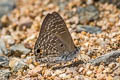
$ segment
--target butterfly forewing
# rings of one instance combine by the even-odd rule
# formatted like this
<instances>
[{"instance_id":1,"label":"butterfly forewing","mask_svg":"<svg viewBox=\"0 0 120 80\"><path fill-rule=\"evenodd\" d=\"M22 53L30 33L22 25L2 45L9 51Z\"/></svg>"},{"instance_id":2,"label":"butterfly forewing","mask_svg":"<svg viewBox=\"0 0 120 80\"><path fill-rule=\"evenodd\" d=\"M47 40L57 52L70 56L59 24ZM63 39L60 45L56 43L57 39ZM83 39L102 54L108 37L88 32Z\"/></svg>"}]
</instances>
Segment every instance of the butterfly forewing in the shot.
<instances>
[{"instance_id":1,"label":"butterfly forewing","mask_svg":"<svg viewBox=\"0 0 120 80\"><path fill-rule=\"evenodd\" d=\"M65 52L69 53L75 50L75 46L72 39L70 34L63 19L62 18L58 13L54 12L52 14L48 14L45 18L42 24L38 38L35 44L34 50L35 56L36 54L36 59L39 59L41 63L42 62L51 62L55 61L55 58L60 56L64 55Z\"/></svg>"}]
</instances>

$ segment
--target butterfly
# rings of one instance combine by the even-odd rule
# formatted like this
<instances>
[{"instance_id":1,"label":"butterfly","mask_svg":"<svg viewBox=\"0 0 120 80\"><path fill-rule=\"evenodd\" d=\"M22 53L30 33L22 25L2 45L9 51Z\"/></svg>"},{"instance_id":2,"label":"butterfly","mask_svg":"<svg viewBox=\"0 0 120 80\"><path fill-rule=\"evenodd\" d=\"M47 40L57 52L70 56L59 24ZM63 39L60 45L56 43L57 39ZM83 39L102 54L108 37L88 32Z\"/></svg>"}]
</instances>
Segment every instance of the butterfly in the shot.
<instances>
[{"instance_id":1,"label":"butterfly","mask_svg":"<svg viewBox=\"0 0 120 80\"><path fill-rule=\"evenodd\" d=\"M36 57L36 59L38 62L45 63L58 63L64 61L62 62L66 61L69 61L75 58L78 53L80 48L79 48L75 46L71 36L63 19L57 12L52 12L54 13L49 14L51 13L47 14L47 15L43 21L40 31L38 38L36 41L34 48L34 53Z\"/></svg>"}]
</instances>

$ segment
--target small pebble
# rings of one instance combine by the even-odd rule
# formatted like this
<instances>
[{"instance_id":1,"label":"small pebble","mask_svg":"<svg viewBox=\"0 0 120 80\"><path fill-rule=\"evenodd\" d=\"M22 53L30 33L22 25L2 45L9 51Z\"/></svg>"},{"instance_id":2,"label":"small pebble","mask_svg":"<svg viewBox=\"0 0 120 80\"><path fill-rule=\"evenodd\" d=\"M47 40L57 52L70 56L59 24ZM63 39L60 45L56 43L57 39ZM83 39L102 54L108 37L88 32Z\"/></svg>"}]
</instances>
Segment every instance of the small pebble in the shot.
<instances>
[{"instance_id":1,"label":"small pebble","mask_svg":"<svg viewBox=\"0 0 120 80\"><path fill-rule=\"evenodd\" d=\"M86 72L86 73L88 76L92 75L93 72L89 70L89 71Z\"/></svg>"}]
</instances>

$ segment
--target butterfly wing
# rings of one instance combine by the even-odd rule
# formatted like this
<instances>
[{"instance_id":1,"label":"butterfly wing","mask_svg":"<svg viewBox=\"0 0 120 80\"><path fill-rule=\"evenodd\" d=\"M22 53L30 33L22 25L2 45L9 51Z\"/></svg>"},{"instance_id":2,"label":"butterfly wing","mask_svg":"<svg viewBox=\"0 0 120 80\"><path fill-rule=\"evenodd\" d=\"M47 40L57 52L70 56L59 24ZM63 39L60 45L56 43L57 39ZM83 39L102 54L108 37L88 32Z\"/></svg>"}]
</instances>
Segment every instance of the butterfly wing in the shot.
<instances>
[{"instance_id":1,"label":"butterfly wing","mask_svg":"<svg viewBox=\"0 0 120 80\"><path fill-rule=\"evenodd\" d=\"M54 12L52 14L48 14L45 18L41 27L41 28L38 39L37 40L35 44L34 50L35 56L36 54L36 59L40 60L40 62L51 62L55 61L55 57L56 57L60 56L66 52L68 53L73 51L75 50L75 46L72 39L70 34L63 19L62 18L58 13Z\"/></svg>"},{"instance_id":2,"label":"butterfly wing","mask_svg":"<svg viewBox=\"0 0 120 80\"><path fill-rule=\"evenodd\" d=\"M57 26L54 27L56 27L58 32L56 34L57 37L62 41L65 46L66 44L66 49L70 52L74 50L75 49L75 45L74 44L71 36L64 21L60 15L58 13L54 12L53 11L53 15L56 20L58 20L53 24Z\"/></svg>"}]
</instances>

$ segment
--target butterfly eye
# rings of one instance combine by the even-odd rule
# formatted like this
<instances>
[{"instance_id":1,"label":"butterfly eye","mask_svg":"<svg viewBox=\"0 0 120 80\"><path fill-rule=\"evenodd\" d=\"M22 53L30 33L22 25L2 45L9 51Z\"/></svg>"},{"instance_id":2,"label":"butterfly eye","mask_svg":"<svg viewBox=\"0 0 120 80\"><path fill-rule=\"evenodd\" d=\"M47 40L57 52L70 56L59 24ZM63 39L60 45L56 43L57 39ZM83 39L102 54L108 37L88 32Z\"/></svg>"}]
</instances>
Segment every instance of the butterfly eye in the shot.
<instances>
[{"instance_id":1,"label":"butterfly eye","mask_svg":"<svg viewBox=\"0 0 120 80\"><path fill-rule=\"evenodd\" d=\"M37 53L40 53L40 49L37 49Z\"/></svg>"}]
</instances>

